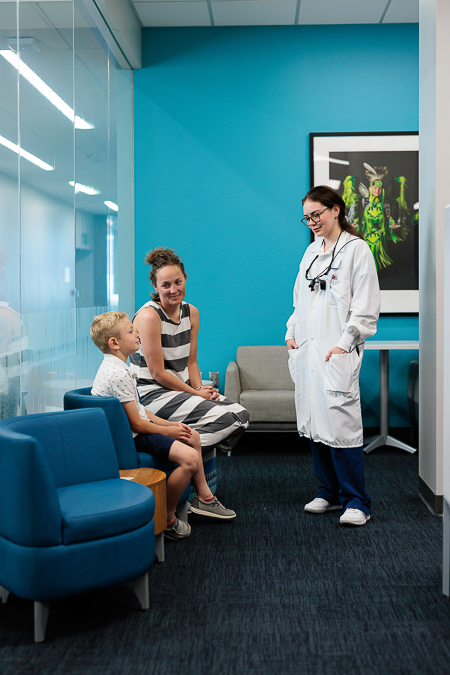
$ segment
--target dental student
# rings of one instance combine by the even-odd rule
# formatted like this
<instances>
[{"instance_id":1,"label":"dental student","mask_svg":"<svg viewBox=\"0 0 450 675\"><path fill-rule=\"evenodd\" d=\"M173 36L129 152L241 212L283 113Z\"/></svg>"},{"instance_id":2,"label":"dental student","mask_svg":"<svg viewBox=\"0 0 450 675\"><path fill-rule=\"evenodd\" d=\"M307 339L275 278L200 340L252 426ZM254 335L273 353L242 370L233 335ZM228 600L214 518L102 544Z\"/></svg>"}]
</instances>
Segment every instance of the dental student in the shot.
<instances>
[{"instance_id":1,"label":"dental student","mask_svg":"<svg viewBox=\"0 0 450 675\"><path fill-rule=\"evenodd\" d=\"M302 200L304 215L302 221L316 234L316 240L306 249L294 287L294 312L288 320L285 339L289 352L289 368L295 387L297 425L299 434L310 438L314 470L320 484L317 497L304 506L305 511L316 514L343 509L340 524L358 526L363 525L370 519L371 499L365 488L364 473L363 433L360 401L359 376L366 338L375 334L380 308L380 295L378 278L372 253L359 232L346 221L344 201L336 191L326 186L318 186L311 189Z\"/></svg>"}]
</instances>

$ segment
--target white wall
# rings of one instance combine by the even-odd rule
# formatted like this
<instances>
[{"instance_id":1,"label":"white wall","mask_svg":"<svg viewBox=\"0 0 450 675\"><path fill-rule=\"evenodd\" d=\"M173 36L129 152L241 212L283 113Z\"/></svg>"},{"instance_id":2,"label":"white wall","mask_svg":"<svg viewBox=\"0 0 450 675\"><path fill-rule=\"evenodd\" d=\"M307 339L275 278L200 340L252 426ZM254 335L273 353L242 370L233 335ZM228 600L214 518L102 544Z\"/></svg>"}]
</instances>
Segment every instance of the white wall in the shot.
<instances>
[{"instance_id":1,"label":"white wall","mask_svg":"<svg viewBox=\"0 0 450 675\"><path fill-rule=\"evenodd\" d=\"M443 506L444 521L443 572L443 591L446 596L450 595L450 415L444 415L443 434ZM450 344L450 269L448 265L445 270L444 279L444 344ZM443 400L444 410L450 410L450 354L444 351L444 377ZM445 256L448 261L450 255L450 205L445 208Z\"/></svg>"},{"instance_id":2,"label":"white wall","mask_svg":"<svg viewBox=\"0 0 450 675\"><path fill-rule=\"evenodd\" d=\"M448 173L450 150L450 134L448 120L450 105L450 83L447 70L450 59L450 3L446 0L420 0L420 36L419 40L420 58L420 102L419 106L420 168L419 186L420 194L420 309L420 368L419 471L422 495L428 490L430 495L439 496L443 494L443 367L444 345L443 321L444 285L444 211L446 204L450 202L450 187Z\"/></svg>"}]
</instances>

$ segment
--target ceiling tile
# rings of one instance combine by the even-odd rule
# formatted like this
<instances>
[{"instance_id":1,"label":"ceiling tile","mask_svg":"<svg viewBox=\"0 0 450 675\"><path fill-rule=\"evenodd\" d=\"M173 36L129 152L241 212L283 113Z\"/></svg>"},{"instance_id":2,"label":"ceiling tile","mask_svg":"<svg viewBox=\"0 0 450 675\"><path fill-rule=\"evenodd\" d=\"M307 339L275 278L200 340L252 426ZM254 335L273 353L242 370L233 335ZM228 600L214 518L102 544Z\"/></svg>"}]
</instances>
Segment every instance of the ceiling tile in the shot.
<instances>
[{"instance_id":1,"label":"ceiling tile","mask_svg":"<svg viewBox=\"0 0 450 675\"><path fill-rule=\"evenodd\" d=\"M71 28L74 20L75 20L75 28L85 27L86 23L81 17L77 8L77 4L75 4L75 18L73 18L73 8L70 3L66 1L47 0L44 2L37 3L33 5L38 13L47 24L48 28L52 30L55 28L60 29Z\"/></svg>"},{"instance_id":2,"label":"ceiling tile","mask_svg":"<svg viewBox=\"0 0 450 675\"><path fill-rule=\"evenodd\" d=\"M299 24L352 24L379 23L388 1L389 0L301 0L299 19Z\"/></svg>"},{"instance_id":3,"label":"ceiling tile","mask_svg":"<svg viewBox=\"0 0 450 675\"><path fill-rule=\"evenodd\" d=\"M136 2L134 5L144 27L158 26L162 27L199 26L210 26L211 24L206 0L198 1L182 0L174 1L160 0L155 2Z\"/></svg>"},{"instance_id":4,"label":"ceiling tile","mask_svg":"<svg viewBox=\"0 0 450 675\"><path fill-rule=\"evenodd\" d=\"M211 4L215 26L269 25L293 25L295 21L296 0L212 0Z\"/></svg>"},{"instance_id":5,"label":"ceiling tile","mask_svg":"<svg viewBox=\"0 0 450 675\"><path fill-rule=\"evenodd\" d=\"M11 2L11 0L0 0L0 4L3 3L9 3L14 5L15 7L15 1ZM56 1L57 2L61 2L63 1L67 3L67 2L71 2L71 0L45 0L45 2L52 2ZM24 3L31 2L36 2L36 0L20 0L20 4L23 5Z\"/></svg>"},{"instance_id":6,"label":"ceiling tile","mask_svg":"<svg viewBox=\"0 0 450 675\"><path fill-rule=\"evenodd\" d=\"M160 2L164 3L169 2L206 2L206 0L133 0L133 3L135 6L141 4L146 4L156 2Z\"/></svg>"},{"instance_id":7,"label":"ceiling tile","mask_svg":"<svg viewBox=\"0 0 450 675\"><path fill-rule=\"evenodd\" d=\"M392 0L391 4L382 23L419 23L419 0Z\"/></svg>"},{"instance_id":8,"label":"ceiling tile","mask_svg":"<svg viewBox=\"0 0 450 675\"><path fill-rule=\"evenodd\" d=\"M35 10L33 4L19 5L20 30L40 29L48 28L46 21ZM13 36L15 35L16 23L16 5L11 3L2 4L0 10L0 27L2 30L11 30Z\"/></svg>"}]
</instances>

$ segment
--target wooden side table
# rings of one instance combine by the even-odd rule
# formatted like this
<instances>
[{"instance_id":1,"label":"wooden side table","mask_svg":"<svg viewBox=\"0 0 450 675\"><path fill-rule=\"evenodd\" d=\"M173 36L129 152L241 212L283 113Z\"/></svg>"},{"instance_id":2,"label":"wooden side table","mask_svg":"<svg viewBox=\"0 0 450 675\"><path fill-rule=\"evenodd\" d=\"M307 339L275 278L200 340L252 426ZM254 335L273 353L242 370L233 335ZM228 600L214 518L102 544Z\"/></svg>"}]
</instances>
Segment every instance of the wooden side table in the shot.
<instances>
[{"instance_id":1,"label":"wooden side table","mask_svg":"<svg viewBox=\"0 0 450 675\"><path fill-rule=\"evenodd\" d=\"M162 471L151 468L146 467L138 469L122 470L120 472L121 478L131 478L136 482L149 487L153 492L155 499L155 510L154 514L155 532L155 552L159 564L165 561L164 549L164 531L167 525L166 490L166 474Z\"/></svg>"}]
</instances>

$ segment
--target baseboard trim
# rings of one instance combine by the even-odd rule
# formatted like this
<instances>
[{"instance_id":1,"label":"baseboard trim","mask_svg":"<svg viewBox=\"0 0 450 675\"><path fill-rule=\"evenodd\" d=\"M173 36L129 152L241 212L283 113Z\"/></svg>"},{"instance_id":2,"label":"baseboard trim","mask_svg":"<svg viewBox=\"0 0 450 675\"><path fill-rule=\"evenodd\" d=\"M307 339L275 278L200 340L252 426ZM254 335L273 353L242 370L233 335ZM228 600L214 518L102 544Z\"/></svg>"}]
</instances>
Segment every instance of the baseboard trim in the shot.
<instances>
[{"instance_id":1,"label":"baseboard trim","mask_svg":"<svg viewBox=\"0 0 450 675\"><path fill-rule=\"evenodd\" d=\"M443 495L436 495L419 475L419 480L418 489L419 495L422 500L434 515L439 516L443 516Z\"/></svg>"},{"instance_id":2,"label":"baseboard trim","mask_svg":"<svg viewBox=\"0 0 450 675\"><path fill-rule=\"evenodd\" d=\"M246 433L254 432L277 433L283 433L287 432L294 433L298 434L296 424L293 425L289 423L260 423L256 422L254 423L250 423L249 427L246 429Z\"/></svg>"},{"instance_id":3,"label":"baseboard trim","mask_svg":"<svg viewBox=\"0 0 450 675\"><path fill-rule=\"evenodd\" d=\"M443 531L443 594L449 598L450 592L450 504L444 497L443 504Z\"/></svg>"}]
</instances>

